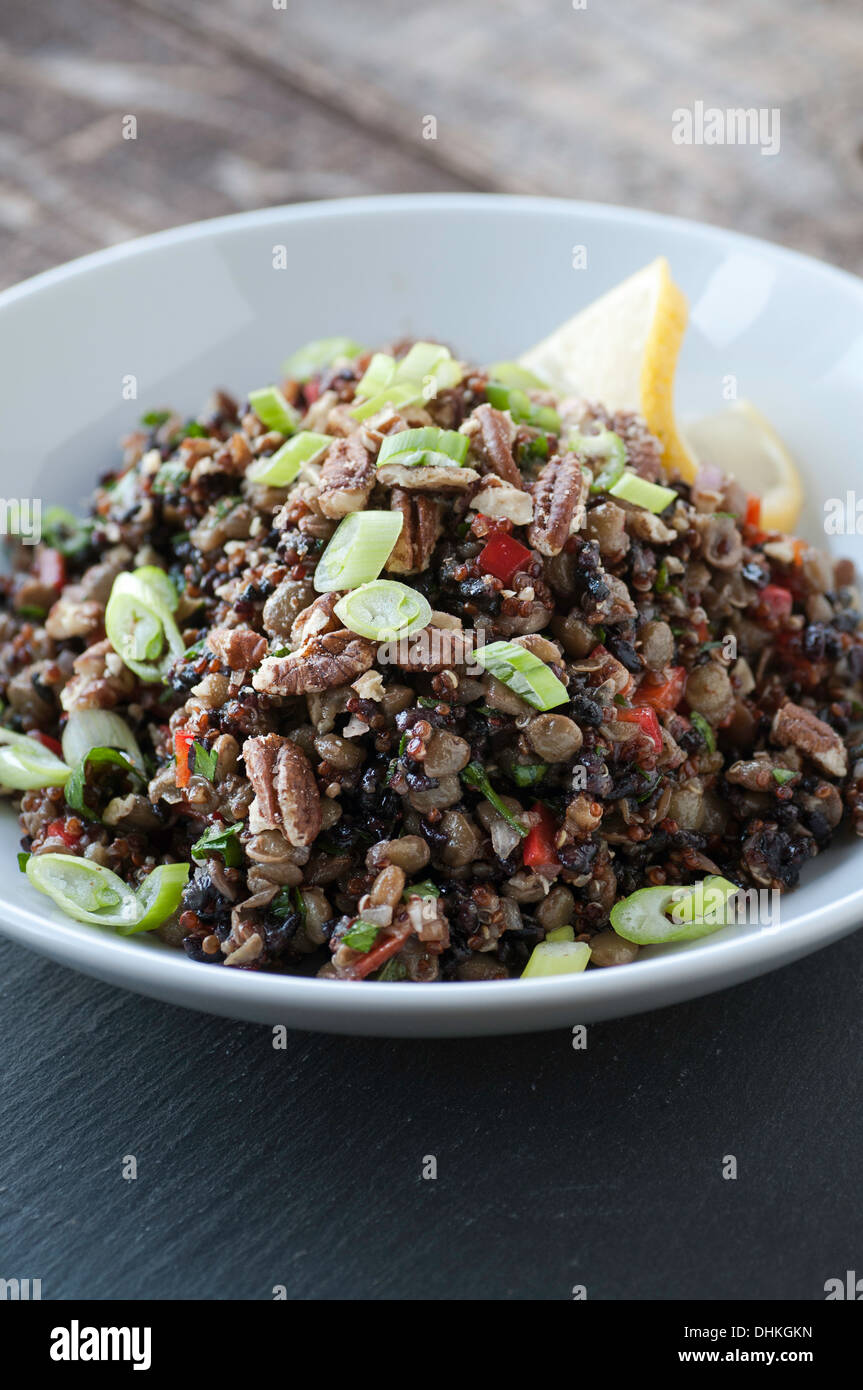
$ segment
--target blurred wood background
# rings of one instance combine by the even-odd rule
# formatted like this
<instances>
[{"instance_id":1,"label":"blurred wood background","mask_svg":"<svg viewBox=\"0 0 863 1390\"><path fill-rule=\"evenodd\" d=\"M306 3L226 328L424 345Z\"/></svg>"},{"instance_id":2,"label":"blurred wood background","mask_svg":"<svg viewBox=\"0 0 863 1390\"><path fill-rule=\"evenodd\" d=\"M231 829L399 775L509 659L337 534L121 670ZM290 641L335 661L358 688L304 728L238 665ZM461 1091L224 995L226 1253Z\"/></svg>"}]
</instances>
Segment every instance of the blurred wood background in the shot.
<instances>
[{"instance_id":1,"label":"blurred wood background","mask_svg":"<svg viewBox=\"0 0 863 1390\"><path fill-rule=\"evenodd\" d=\"M373 192L473 189L547 193L652 208L728 225L809 251L858 271L863 270L863 81L863 6L859 0L726 0L720 7L693 0L352 0L44 0L38 5L5 5L0 18L0 280L4 285L105 244L195 219L280 202ZM717 107L779 108L782 149L774 158L751 146L679 146L671 140L672 111L698 102ZM137 117L137 139L121 138L126 114Z\"/></svg>"}]
</instances>

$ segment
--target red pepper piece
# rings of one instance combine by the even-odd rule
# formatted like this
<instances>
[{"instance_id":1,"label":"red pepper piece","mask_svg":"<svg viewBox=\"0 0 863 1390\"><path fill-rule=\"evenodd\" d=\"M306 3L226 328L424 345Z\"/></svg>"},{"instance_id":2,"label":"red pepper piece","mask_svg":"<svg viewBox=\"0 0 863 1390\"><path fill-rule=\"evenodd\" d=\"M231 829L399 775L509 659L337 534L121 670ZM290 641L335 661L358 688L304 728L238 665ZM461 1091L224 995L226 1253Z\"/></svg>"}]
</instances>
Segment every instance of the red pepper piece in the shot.
<instances>
[{"instance_id":1,"label":"red pepper piece","mask_svg":"<svg viewBox=\"0 0 863 1390\"><path fill-rule=\"evenodd\" d=\"M66 568L64 556L56 549L41 547L38 553L36 562L37 576L40 582L60 592L66 581Z\"/></svg>"},{"instance_id":2,"label":"red pepper piece","mask_svg":"<svg viewBox=\"0 0 863 1390\"><path fill-rule=\"evenodd\" d=\"M662 735L657 715L651 705L642 705L632 708L621 708L616 711L615 717L622 722L631 722L637 724L645 735L650 738L657 753L662 752Z\"/></svg>"},{"instance_id":3,"label":"red pepper piece","mask_svg":"<svg viewBox=\"0 0 863 1390\"><path fill-rule=\"evenodd\" d=\"M63 751L61 743L57 740L39 731L31 731L29 736L35 739L43 746L48 749L61 759L63 758Z\"/></svg>"},{"instance_id":4,"label":"red pepper piece","mask_svg":"<svg viewBox=\"0 0 863 1390\"><path fill-rule=\"evenodd\" d=\"M507 585L517 571L524 568L531 558L531 551L510 535L498 531L493 535L478 556L479 565L484 572L491 574Z\"/></svg>"},{"instance_id":5,"label":"red pepper piece","mask_svg":"<svg viewBox=\"0 0 863 1390\"><path fill-rule=\"evenodd\" d=\"M757 495L747 495L744 525L757 529L760 527L761 499Z\"/></svg>"},{"instance_id":6,"label":"red pepper piece","mask_svg":"<svg viewBox=\"0 0 863 1390\"><path fill-rule=\"evenodd\" d=\"M187 731L177 731L174 738L176 760L175 785L179 788L184 788L188 785L191 775L191 766L190 762L191 750L195 740L195 735Z\"/></svg>"},{"instance_id":7,"label":"red pepper piece","mask_svg":"<svg viewBox=\"0 0 863 1390\"><path fill-rule=\"evenodd\" d=\"M793 597L790 590L778 585L769 584L760 591L757 602L757 610L760 617L767 621L778 621L790 615L793 605Z\"/></svg>"},{"instance_id":8,"label":"red pepper piece","mask_svg":"<svg viewBox=\"0 0 863 1390\"><path fill-rule=\"evenodd\" d=\"M344 978L353 979L362 979L377 969L400 950L412 930L410 924L396 928L366 954L358 957L344 972Z\"/></svg>"},{"instance_id":9,"label":"red pepper piece","mask_svg":"<svg viewBox=\"0 0 863 1390\"><path fill-rule=\"evenodd\" d=\"M647 705L659 713L670 712L674 710L682 697L685 688L687 672L684 667L667 667L664 673L664 678L657 682L644 682L635 693L634 700L637 705Z\"/></svg>"},{"instance_id":10,"label":"red pepper piece","mask_svg":"<svg viewBox=\"0 0 863 1390\"><path fill-rule=\"evenodd\" d=\"M560 861L556 851L555 842L557 831L555 821L549 809L538 802L530 809L538 818L525 839L523 850L523 859L525 866L534 869L560 867Z\"/></svg>"},{"instance_id":11,"label":"red pepper piece","mask_svg":"<svg viewBox=\"0 0 863 1390\"><path fill-rule=\"evenodd\" d=\"M48 836L56 838L61 838L66 845L71 848L75 846L79 837L70 833L66 828L65 821L60 819L51 822L47 827L47 832Z\"/></svg>"}]
</instances>

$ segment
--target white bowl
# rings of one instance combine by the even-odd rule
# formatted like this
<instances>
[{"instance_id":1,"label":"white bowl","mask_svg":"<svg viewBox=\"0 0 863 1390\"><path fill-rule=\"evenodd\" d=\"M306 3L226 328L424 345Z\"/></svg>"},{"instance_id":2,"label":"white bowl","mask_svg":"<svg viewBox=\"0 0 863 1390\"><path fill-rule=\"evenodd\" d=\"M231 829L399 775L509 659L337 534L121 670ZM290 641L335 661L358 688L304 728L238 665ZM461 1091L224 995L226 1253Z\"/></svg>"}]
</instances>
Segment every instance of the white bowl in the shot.
<instances>
[{"instance_id":1,"label":"white bowl","mask_svg":"<svg viewBox=\"0 0 863 1390\"><path fill-rule=\"evenodd\" d=\"M678 375L678 407L682 416L720 409L728 377L772 419L799 459L810 489L804 533L823 544L822 505L828 497L844 497L863 437L863 283L842 272L775 246L687 221L600 205L475 195L410 195L291 206L205 222L109 249L42 275L0 295L2 494L82 506L98 473L116 461L116 442L144 410L170 404L193 414L216 384L240 393L272 378L287 351L313 337L345 332L371 345L408 333L441 337L478 362L512 357L607 288L662 253L689 298L692 314ZM559 1027L635 1012L710 992L777 967L847 934L863 920L863 848L846 839L806 868L801 889L786 897L779 929L740 928L621 967L538 981L435 985L346 983L207 967L151 940L125 939L66 920L16 872L17 826L10 812L0 815L0 931L43 954L109 982L176 1003L238 1018L346 1033L419 1036L489 1034ZM861 562L861 539L848 535L835 548ZM587 269L573 269L574 247L586 248ZM124 384L137 380L137 401L124 399ZM288 269L273 268L283 246Z\"/></svg>"}]
</instances>

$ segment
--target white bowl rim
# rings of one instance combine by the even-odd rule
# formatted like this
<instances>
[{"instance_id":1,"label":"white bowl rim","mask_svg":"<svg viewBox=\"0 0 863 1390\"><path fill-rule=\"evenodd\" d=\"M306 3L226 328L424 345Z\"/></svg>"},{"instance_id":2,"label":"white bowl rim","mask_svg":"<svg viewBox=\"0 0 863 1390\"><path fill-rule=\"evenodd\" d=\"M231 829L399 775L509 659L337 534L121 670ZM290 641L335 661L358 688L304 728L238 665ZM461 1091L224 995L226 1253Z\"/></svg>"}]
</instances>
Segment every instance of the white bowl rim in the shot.
<instances>
[{"instance_id":1,"label":"white bowl rim","mask_svg":"<svg viewBox=\"0 0 863 1390\"><path fill-rule=\"evenodd\" d=\"M731 980L761 973L832 942L863 917L863 886L775 930L763 929L728 940L698 942L697 948L580 974L532 980L432 983L335 981L286 974L208 969L177 950L140 948L141 943L4 903L0 907L11 937L47 955L56 956L52 943L67 938L66 963L100 974L97 964L117 967L111 978L125 977L128 988L158 995L171 975L191 1007L227 1012L246 1001L281 1015L291 1003L297 1006L299 1027L305 1015L332 1010L333 1015L380 1012L381 1025L436 1019L447 1013L468 1019L475 1009L501 1014L500 1032L518 1029L520 1016L535 1019L542 1000L559 1018L562 1004L570 1004L575 1019L582 1004L595 1016L608 1006L610 1016L658 1007L667 1000L707 993ZM863 300L863 280L849 272L769 241L694 220L622 206L561 198L477 193L418 193L366 196L288 204L188 223L92 252L0 292L0 312L9 305L107 265L188 241L292 221L338 218L347 215L376 216L411 211L507 212L528 215L569 211L582 217L682 231L723 248L759 249L773 259L835 282ZM129 978L134 950L135 977Z\"/></svg>"}]
</instances>

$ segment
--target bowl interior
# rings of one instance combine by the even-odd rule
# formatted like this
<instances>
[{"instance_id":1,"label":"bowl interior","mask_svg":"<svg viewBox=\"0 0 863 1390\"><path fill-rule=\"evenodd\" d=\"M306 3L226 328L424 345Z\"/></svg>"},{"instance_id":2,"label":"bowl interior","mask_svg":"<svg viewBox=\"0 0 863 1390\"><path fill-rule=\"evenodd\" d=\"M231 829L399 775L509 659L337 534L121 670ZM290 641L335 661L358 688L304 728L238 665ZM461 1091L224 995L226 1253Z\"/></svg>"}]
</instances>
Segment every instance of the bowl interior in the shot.
<instances>
[{"instance_id":1,"label":"bowl interior","mask_svg":"<svg viewBox=\"0 0 863 1390\"><path fill-rule=\"evenodd\" d=\"M774 423L799 461L809 496L800 533L862 563L863 541L856 533L824 537L824 504L852 489L863 410L863 284L850 276L766 244L686 222L618 209L543 200L433 196L357 200L274 210L206 223L120 247L42 276L0 297L0 339L3 349L0 491L5 499L25 496L82 508L98 474L117 460L117 441L144 411L169 405L193 414L217 385L236 395L274 379L286 353L309 338L345 332L372 346L408 334L439 337L478 362L512 357L610 286L662 253L689 299L691 318L678 372L677 407L682 418L722 408L731 390L754 401ZM810 866L802 888L784 903L782 932L825 907L858 892L860 849L845 842ZM0 815L1 899L18 919L29 913L45 927L57 921L14 868L19 836L12 815ZM735 931L701 945L699 951L735 950ZM64 922L64 930L92 950L93 931ZM114 940L114 948L139 959L146 945ZM591 989L589 975L573 982ZM254 989L258 976L238 982Z\"/></svg>"}]
</instances>

